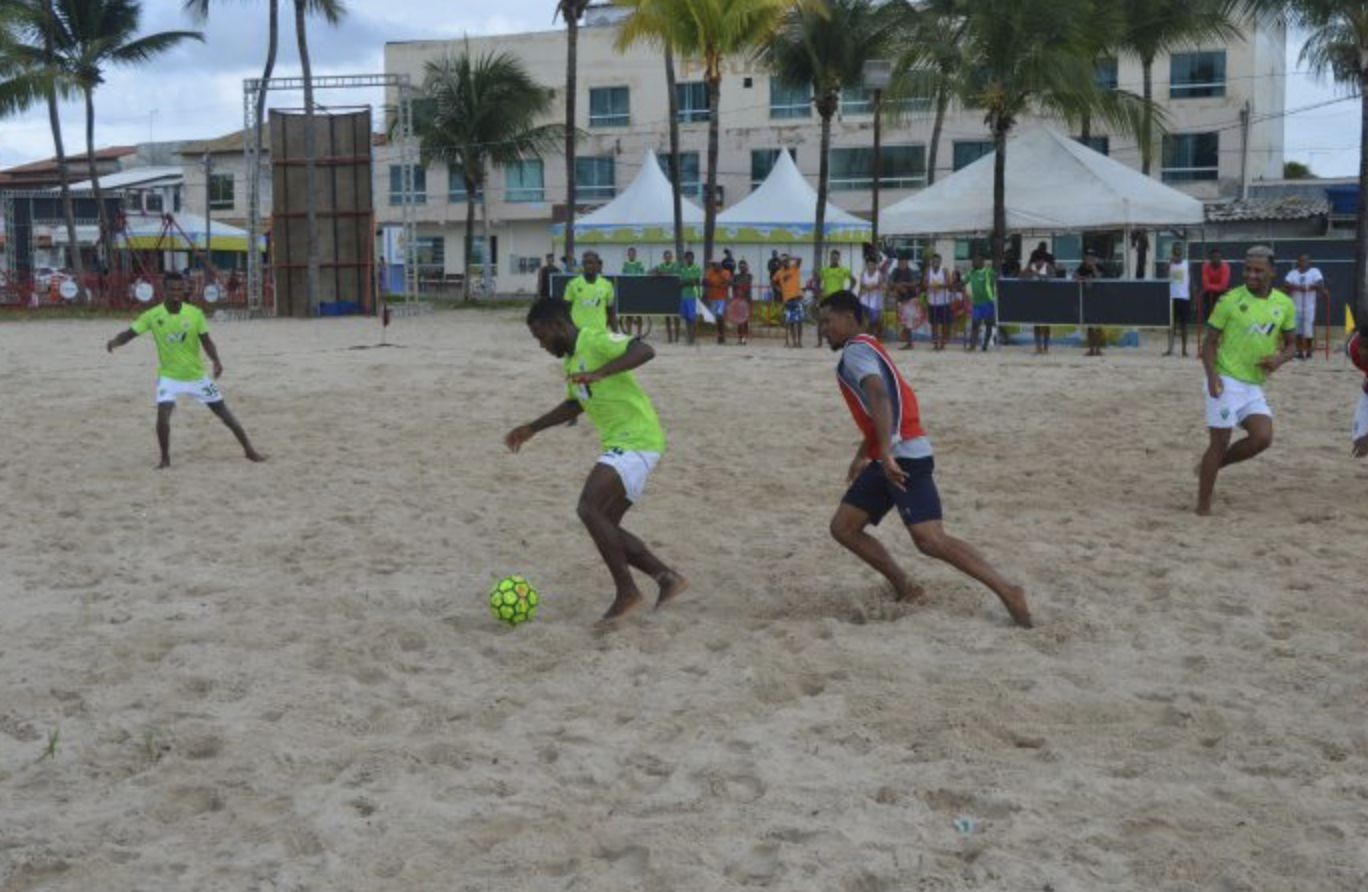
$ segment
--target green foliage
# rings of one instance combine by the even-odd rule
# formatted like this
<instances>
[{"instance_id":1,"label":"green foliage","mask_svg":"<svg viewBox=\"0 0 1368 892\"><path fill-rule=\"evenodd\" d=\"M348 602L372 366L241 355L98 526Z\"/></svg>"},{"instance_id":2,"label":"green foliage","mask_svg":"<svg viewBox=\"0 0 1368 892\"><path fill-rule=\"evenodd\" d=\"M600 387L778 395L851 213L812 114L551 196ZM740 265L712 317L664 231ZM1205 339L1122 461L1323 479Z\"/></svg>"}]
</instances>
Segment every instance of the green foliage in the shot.
<instances>
[{"instance_id":1,"label":"green foliage","mask_svg":"<svg viewBox=\"0 0 1368 892\"><path fill-rule=\"evenodd\" d=\"M1305 164L1296 160L1285 161L1283 168L1283 178L1291 180L1308 179L1313 179L1317 177L1312 170Z\"/></svg>"}]
</instances>

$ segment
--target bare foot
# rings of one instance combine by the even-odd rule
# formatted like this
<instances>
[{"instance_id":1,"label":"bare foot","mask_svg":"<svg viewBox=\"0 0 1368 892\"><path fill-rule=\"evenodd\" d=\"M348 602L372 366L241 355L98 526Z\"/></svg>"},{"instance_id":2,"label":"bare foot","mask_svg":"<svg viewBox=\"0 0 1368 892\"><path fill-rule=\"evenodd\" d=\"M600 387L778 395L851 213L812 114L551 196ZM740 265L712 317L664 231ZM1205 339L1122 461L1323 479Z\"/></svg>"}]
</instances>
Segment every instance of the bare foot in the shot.
<instances>
[{"instance_id":1,"label":"bare foot","mask_svg":"<svg viewBox=\"0 0 1368 892\"><path fill-rule=\"evenodd\" d=\"M914 604L922 603L926 598L925 588L913 582L909 579L905 579L902 584L894 586L897 592L895 600L899 603Z\"/></svg>"},{"instance_id":2,"label":"bare foot","mask_svg":"<svg viewBox=\"0 0 1368 892\"><path fill-rule=\"evenodd\" d=\"M169 457L164 457L156 467L157 470L165 469L170 467L171 463Z\"/></svg>"},{"instance_id":3,"label":"bare foot","mask_svg":"<svg viewBox=\"0 0 1368 892\"><path fill-rule=\"evenodd\" d=\"M638 608L644 603L644 599L637 591L625 596L619 594L609 609L596 624L600 628L611 627Z\"/></svg>"},{"instance_id":4,"label":"bare foot","mask_svg":"<svg viewBox=\"0 0 1368 892\"><path fill-rule=\"evenodd\" d=\"M245 453L245 457L252 462L258 462L258 463L267 461L267 456L259 453L254 450L249 450Z\"/></svg>"},{"instance_id":5,"label":"bare foot","mask_svg":"<svg viewBox=\"0 0 1368 892\"><path fill-rule=\"evenodd\" d=\"M1034 628L1027 602L1025 589L1020 586L1013 586L999 596L1015 623L1022 628Z\"/></svg>"},{"instance_id":6,"label":"bare foot","mask_svg":"<svg viewBox=\"0 0 1368 892\"><path fill-rule=\"evenodd\" d=\"M1201 517L1208 517L1212 516L1212 509L1208 506L1201 506L1199 505L1196 510L1196 514Z\"/></svg>"},{"instance_id":7,"label":"bare foot","mask_svg":"<svg viewBox=\"0 0 1368 892\"><path fill-rule=\"evenodd\" d=\"M659 586L659 593L654 610L658 610L662 608L689 588L690 583L686 578L673 571L666 571L657 578Z\"/></svg>"}]
</instances>

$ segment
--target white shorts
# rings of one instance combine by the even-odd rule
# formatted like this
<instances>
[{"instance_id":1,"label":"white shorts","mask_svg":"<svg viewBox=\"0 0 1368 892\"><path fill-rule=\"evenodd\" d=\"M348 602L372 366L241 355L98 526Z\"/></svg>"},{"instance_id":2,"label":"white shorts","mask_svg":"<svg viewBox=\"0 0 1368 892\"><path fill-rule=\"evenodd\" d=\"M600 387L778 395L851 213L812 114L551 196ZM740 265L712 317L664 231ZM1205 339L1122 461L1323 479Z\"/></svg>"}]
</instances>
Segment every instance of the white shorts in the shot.
<instances>
[{"instance_id":1,"label":"white shorts","mask_svg":"<svg viewBox=\"0 0 1368 892\"><path fill-rule=\"evenodd\" d=\"M638 502L642 495L648 478L661 456L660 452L632 451L617 449L611 449L600 456L597 463L612 467L621 479L628 500L633 503Z\"/></svg>"},{"instance_id":2,"label":"white shorts","mask_svg":"<svg viewBox=\"0 0 1368 892\"><path fill-rule=\"evenodd\" d=\"M1297 336L1305 338L1314 337L1314 328L1315 324L1318 294L1313 292L1311 293L1298 293L1294 298L1296 310L1296 322Z\"/></svg>"},{"instance_id":3,"label":"white shorts","mask_svg":"<svg viewBox=\"0 0 1368 892\"><path fill-rule=\"evenodd\" d=\"M1355 442L1359 439L1368 435L1368 392L1360 391L1353 424L1352 438Z\"/></svg>"},{"instance_id":4,"label":"white shorts","mask_svg":"<svg viewBox=\"0 0 1368 892\"><path fill-rule=\"evenodd\" d=\"M203 405L222 402L224 397L216 384L210 377L206 376L200 380L189 382L162 377L158 380L156 403L176 403L179 396L186 395L190 396Z\"/></svg>"},{"instance_id":5,"label":"white shorts","mask_svg":"<svg viewBox=\"0 0 1368 892\"><path fill-rule=\"evenodd\" d=\"M1233 429L1251 415L1262 415L1271 418L1273 414L1268 404L1262 387L1235 379L1221 374L1220 379L1223 386L1222 396L1218 399L1212 399L1204 381L1203 389L1206 399L1206 419L1208 428Z\"/></svg>"},{"instance_id":6,"label":"white shorts","mask_svg":"<svg viewBox=\"0 0 1368 892\"><path fill-rule=\"evenodd\" d=\"M882 295L870 294L865 294L860 297L861 302L868 312L876 316L881 316L884 309L884 301Z\"/></svg>"}]
</instances>

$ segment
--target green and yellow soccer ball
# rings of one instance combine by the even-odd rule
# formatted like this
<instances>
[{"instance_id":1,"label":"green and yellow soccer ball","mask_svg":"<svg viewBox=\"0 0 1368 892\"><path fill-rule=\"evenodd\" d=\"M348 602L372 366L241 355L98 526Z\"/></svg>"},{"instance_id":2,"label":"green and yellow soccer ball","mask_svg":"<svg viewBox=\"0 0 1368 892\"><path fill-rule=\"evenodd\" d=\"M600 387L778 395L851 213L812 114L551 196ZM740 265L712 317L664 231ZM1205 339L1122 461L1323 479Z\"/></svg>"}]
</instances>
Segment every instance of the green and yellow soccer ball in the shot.
<instances>
[{"instance_id":1,"label":"green and yellow soccer ball","mask_svg":"<svg viewBox=\"0 0 1368 892\"><path fill-rule=\"evenodd\" d=\"M513 575L504 578L495 583L489 592L489 601L491 612L495 619L515 626L532 619L535 615L539 601L538 593L528 580L521 575Z\"/></svg>"}]
</instances>

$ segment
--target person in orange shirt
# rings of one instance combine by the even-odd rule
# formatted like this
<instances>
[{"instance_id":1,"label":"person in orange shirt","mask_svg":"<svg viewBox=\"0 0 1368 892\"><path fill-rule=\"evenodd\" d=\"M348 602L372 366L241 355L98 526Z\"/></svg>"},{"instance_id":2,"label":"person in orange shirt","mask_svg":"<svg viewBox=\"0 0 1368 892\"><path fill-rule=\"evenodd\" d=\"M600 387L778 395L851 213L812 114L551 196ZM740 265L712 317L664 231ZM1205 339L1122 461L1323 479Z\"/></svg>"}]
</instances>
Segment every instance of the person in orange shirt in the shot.
<instances>
[{"instance_id":1,"label":"person in orange shirt","mask_svg":"<svg viewBox=\"0 0 1368 892\"><path fill-rule=\"evenodd\" d=\"M783 302L785 327L786 347L802 347L802 326L803 316L802 297L801 258L794 256L788 258L788 263L775 274L774 281L780 298Z\"/></svg>"},{"instance_id":2,"label":"person in orange shirt","mask_svg":"<svg viewBox=\"0 0 1368 892\"><path fill-rule=\"evenodd\" d=\"M1212 310L1221 297L1230 289L1231 271L1229 264L1222 259L1221 251L1214 247L1210 252L1208 261L1202 265L1202 322L1209 318Z\"/></svg>"},{"instance_id":3,"label":"person in orange shirt","mask_svg":"<svg viewBox=\"0 0 1368 892\"><path fill-rule=\"evenodd\" d=\"M717 336L717 344L725 344L725 315L729 298L732 275L715 260L711 260L703 277L706 296L716 320Z\"/></svg>"}]
</instances>

